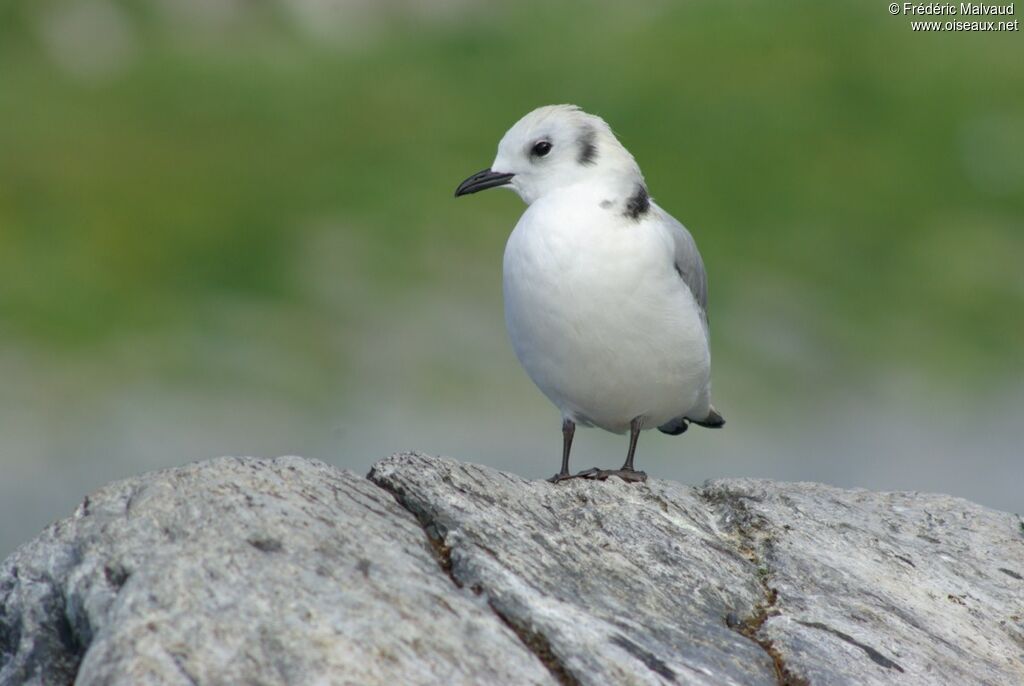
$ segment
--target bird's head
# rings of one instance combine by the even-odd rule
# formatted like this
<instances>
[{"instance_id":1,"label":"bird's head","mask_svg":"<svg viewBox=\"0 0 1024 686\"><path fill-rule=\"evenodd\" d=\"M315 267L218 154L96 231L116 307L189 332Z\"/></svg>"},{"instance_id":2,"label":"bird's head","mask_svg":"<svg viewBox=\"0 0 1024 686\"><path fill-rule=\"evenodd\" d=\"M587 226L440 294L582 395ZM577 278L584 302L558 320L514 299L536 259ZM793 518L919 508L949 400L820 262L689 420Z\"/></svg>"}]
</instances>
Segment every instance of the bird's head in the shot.
<instances>
[{"instance_id":1,"label":"bird's head","mask_svg":"<svg viewBox=\"0 0 1024 686\"><path fill-rule=\"evenodd\" d=\"M553 191L583 182L595 182L628 192L643 182L641 173L633 157L619 142L605 121L572 105L553 105L539 108L524 116L501 139L496 157L491 167L469 177L458 186L455 195L460 196L499 186L510 186L528 204Z\"/></svg>"}]
</instances>

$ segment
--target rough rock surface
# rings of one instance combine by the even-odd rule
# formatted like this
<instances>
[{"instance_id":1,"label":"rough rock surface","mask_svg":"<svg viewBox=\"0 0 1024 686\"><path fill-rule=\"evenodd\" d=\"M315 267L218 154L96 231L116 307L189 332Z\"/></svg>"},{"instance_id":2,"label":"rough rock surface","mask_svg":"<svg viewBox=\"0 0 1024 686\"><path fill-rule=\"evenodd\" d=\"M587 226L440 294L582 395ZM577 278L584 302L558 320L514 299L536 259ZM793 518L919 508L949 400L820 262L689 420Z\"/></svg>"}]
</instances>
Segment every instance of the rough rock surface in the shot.
<instances>
[{"instance_id":1,"label":"rough rock surface","mask_svg":"<svg viewBox=\"0 0 1024 686\"><path fill-rule=\"evenodd\" d=\"M493 612L469 591L459 591L439 568L429 542L414 518L387 493L360 476L301 458L267 460L223 458L114 483L88 497L74 514L16 552L0 568L0 684L68 683L89 684L270 684L553 683L550 673Z\"/></svg>"},{"instance_id":2,"label":"rough rock surface","mask_svg":"<svg viewBox=\"0 0 1024 686\"><path fill-rule=\"evenodd\" d=\"M948 496L842 490L821 485L726 479L695 488L669 482L534 482L482 467L410 453L382 460L366 479L301 457L270 460L224 458L129 479L107 486L0 565L0 684L220 684L243 683L404 684L414 683L711 684L1024 684L1024 526L1019 518Z\"/></svg>"}]
</instances>

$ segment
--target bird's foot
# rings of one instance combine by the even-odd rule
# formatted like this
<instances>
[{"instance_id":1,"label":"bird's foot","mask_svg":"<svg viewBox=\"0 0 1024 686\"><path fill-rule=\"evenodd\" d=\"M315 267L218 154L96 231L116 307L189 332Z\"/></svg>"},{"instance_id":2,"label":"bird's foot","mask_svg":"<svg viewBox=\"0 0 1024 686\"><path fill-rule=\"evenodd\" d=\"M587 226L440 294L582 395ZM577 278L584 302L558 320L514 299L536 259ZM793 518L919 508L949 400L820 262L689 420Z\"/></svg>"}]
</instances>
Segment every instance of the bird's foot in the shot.
<instances>
[{"instance_id":1,"label":"bird's foot","mask_svg":"<svg viewBox=\"0 0 1024 686\"><path fill-rule=\"evenodd\" d=\"M617 469L613 470L605 469L600 469L595 467L575 474L561 473L554 475L546 481L553 483L558 483L564 481L575 479L583 479L604 481L613 476L617 477L627 482L644 482L648 479L646 473L642 471L623 469Z\"/></svg>"},{"instance_id":2,"label":"bird's foot","mask_svg":"<svg viewBox=\"0 0 1024 686\"><path fill-rule=\"evenodd\" d=\"M648 479L646 473L642 471L623 469L608 470L608 469L591 468L573 475L573 478L581 478L604 481L613 476L617 477L627 482L644 482Z\"/></svg>"}]
</instances>

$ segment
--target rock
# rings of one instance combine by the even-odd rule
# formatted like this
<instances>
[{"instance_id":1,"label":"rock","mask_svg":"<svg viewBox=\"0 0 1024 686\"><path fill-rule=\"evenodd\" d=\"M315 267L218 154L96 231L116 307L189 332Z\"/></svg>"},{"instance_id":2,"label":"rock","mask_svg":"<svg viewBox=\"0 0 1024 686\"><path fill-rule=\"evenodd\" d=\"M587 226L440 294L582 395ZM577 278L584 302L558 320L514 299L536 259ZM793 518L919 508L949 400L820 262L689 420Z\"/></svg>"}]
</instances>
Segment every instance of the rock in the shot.
<instances>
[{"instance_id":1,"label":"rock","mask_svg":"<svg viewBox=\"0 0 1024 686\"><path fill-rule=\"evenodd\" d=\"M759 646L726 625L728 613L747 614L765 595L752 563L740 553L714 509L693 488L655 479L639 487L613 478L605 482L571 481L556 485L527 481L485 468L405 454L376 464L368 478L393 492L444 547L455 583L485 593L495 611L519 631L541 645L567 681L596 684L638 683L775 684L772 660Z\"/></svg>"},{"instance_id":2,"label":"rock","mask_svg":"<svg viewBox=\"0 0 1024 686\"><path fill-rule=\"evenodd\" d=\"M809 483L784 484L749 480L730 480L711 483L702 490L707 499L730 514L738 534L754 552L764 575L769 600L757 610L755 638L781 658L786 671L811 683L890 684L1024 684L1024 525L1017 516L993 511L951 496L836 489Z\"/></svg>"},{"instance_id":3,"label":"rock","mask_svg":"<svg viewBox=\"0 0 1024 686\"><path fill-rule=\"evenodd\" d=\"M301 457L266 460L225 458L121 481L92 494L70 518L55 524L0 565L0 683L157 684L309 683L338 684L492 683L633 684L903 684L1024 683L1024 527L1019 518L946 496L842 490L822 485L727 479L695 488L668 482L533 482L490 469L409 453L378 462L367 479Z\"/></svg>"},{"instance_id":4,"label":"rock","mask_svg":"<svg viewBox=\"0 0 1024 686\"><path fill-rule=\"evenodd\" d=\"M440 568L422 528L387 492L356 475L298 457L267 460L224 458L118 482L88 497L72 517L57 524L7 559L0 569L0 684L316 684L554 683L550 673L478 596L455 588Z\"/></svg>"}]
</instances>

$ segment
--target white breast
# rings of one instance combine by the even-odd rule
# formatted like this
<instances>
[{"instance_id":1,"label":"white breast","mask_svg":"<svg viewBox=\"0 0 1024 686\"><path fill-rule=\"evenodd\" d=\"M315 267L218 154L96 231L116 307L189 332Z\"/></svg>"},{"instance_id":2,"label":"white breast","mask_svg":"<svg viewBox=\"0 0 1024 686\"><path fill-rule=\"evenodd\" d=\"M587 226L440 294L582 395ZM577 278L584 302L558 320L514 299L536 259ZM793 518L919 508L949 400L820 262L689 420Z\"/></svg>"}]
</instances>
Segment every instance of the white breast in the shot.
<instances>
[{"instance_id":1,"label":"white breast","mask_svg":"<svg viewBox=\"0 0 1024 686\"><path fill-rule=\"evenodd\" d=\"M599 198L582 190L539 199L524 213L508 241L504 258L504 289L506 324L515 352L531 378L568 418L615 432L627 431L631 419L642 416L648 429L680 416L705 417L708 407L710 360L706 334L695 299L674 269L672 239L658 218L663 212L654 205L640 223L622 216L620 207L602 208Z\"/></svg>"}]
</instances>

